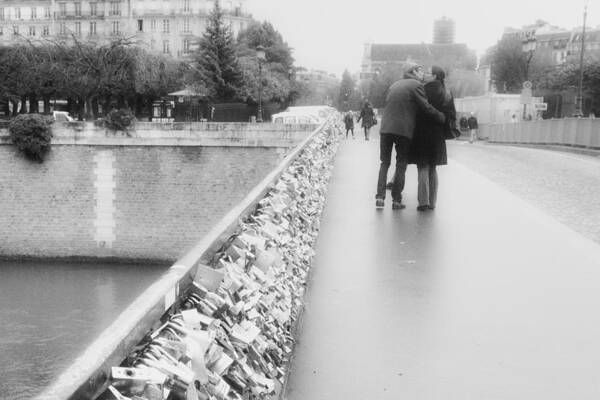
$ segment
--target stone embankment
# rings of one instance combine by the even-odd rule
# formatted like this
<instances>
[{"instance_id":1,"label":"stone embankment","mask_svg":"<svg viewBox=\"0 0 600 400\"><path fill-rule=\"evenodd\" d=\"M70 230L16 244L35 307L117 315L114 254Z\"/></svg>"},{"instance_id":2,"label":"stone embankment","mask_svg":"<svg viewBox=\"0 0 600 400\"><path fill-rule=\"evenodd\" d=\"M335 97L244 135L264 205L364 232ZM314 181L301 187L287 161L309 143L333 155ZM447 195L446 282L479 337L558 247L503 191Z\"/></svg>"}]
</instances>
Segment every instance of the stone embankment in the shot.
<instances>
[{"instance_id":1,"label":"stone embankment","mask_svg":"<svg viewBox=\"0 0 600 400\"><path fill-rule=\"evenodd\" d=\"M9 142L6 130L0 134L0 258L107 260L128 262L141 260L170 265L206 234L291 152L315 130L315 126L301 125L221 123L173 124L139 123L135 130L127 133L112 133L89 124L73 123L62 127L55 125L50 153L42 164L29 162Z\"/></svg>"}]
</instances>

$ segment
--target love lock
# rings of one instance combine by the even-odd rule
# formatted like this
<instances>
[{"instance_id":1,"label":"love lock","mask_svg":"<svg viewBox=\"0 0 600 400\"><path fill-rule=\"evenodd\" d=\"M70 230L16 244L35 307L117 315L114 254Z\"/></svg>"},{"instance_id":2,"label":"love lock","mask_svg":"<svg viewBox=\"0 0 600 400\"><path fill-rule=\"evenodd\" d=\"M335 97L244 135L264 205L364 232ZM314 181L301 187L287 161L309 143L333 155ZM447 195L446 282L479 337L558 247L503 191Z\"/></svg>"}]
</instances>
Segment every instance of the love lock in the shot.
<instances>
[{"instance_id":1,"label":"love lock","mask_svg":"<svg viewBox=\"0 0 600 400\"><path fill-rule=\"evenodd\" d=\"M191 288L185 293L181 312L175 314L152 334L133 359L131 370L116 370L113 379L116 386L110 386L125 399L157 400L163 398L173 400L237 399L264 398L273 394L275 389L274 379L283 382L286 364L290 358L294 343L290 333L301 309L303 292L314 251L313 247L319 228L319 220L324 204L327 183L331 173L336 144L335 128L316 137L281 175L266 196L259 202L253 215L238 223L239 231L214 255L211 265L198 265ZM118 385L124 382L138 382L135 390L120 392Z\"/></svg>"}]
</instances>

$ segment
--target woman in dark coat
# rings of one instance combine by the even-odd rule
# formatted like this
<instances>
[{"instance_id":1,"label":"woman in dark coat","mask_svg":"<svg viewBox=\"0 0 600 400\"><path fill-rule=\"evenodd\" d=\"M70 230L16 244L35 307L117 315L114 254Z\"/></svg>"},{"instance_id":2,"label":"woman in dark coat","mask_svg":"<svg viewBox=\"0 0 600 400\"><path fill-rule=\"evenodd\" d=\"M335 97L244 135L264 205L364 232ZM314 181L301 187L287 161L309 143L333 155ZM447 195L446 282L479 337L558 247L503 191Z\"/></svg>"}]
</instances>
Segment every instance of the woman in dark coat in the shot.
<instances>
[{"instance_id":1,"label":"woman in dark coat","mask_svg":"<svg viewBox=\"0 0 600 400\"><path fill-rule=\"evenodd\" d=\"M409 151L409 163L417 165L418 173L418 211L434 210L437 200L438 178L436 169L437 165L447 165L447 153L445 141L446 133L456 121L456 113L452 96L445 89L445 73L440 67L434 66L430 69L434 79L425 84L425 90L429 103L446 116L446 123L441 124L425 116L419 116Z\"/></svg>"},{"instance_id":2,"label":"woman in dark coat","mask_svg":"<svg viewBox=\"0 0 600 400\"><path fill-rule=\"evenodd\" d=\"M375 115L374 110L369 101L367 99L361 109L359 119L358 117L357 122L360 122L362 118L362 127L364 130L365 140L369 140L369 132L371 127L376 124L375 121Z\"/></svg>"}]
</instances>

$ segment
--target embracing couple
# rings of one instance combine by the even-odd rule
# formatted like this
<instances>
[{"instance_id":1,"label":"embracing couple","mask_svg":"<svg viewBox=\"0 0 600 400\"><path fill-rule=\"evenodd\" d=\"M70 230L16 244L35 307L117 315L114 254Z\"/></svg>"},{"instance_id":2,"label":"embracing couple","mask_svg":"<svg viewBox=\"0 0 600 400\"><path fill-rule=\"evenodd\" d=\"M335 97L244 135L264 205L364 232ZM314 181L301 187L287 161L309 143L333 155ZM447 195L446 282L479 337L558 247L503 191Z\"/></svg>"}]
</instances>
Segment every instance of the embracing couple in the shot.
<instances>
[{"instance_id":1,"label":"embracing couple","mask_svg":"<svg viewBox=\"0 0 600 400\"><path fill-rule=\"evenodd\" d=\"M377 184L376 207L383 208L386 195L386 185L387 175L391 162L392 149L395 144L396 151L396 168L391 189L393 209L403 209L402 194L404 188L407 163L417 164L418 172L418 211L434 210L436 202L438 182L436 166L447 164L447 157L445 139L453 136L456 114L452 97L445 88L445 72L439 67L433 66L427 75L422 66L410 63L402 79L392 84L389 89L380 129L380 158L381 162Z\"/></svg>"}]
</instances>

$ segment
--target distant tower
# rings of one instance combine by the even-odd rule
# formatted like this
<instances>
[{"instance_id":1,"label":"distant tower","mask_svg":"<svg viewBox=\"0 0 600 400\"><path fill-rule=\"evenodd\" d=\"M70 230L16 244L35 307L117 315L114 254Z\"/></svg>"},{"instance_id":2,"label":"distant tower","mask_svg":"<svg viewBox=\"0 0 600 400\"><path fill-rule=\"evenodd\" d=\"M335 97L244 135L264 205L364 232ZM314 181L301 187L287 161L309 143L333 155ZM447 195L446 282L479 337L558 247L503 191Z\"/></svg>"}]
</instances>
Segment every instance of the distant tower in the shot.
<instances>
[{"instance_id":1,"label":"distant tower","mask_svg":"<svg viewBox=\"0 0 600 400\"><path fill-rule=\"evenodd\" d=\"M455 24L454 20L446 17L442 17L441 19L434 21L433 44L453 44L455 35Z\"/></svg>"}]
</instances>

